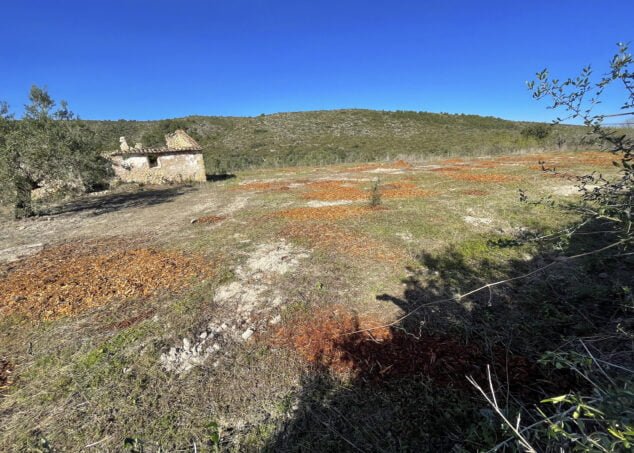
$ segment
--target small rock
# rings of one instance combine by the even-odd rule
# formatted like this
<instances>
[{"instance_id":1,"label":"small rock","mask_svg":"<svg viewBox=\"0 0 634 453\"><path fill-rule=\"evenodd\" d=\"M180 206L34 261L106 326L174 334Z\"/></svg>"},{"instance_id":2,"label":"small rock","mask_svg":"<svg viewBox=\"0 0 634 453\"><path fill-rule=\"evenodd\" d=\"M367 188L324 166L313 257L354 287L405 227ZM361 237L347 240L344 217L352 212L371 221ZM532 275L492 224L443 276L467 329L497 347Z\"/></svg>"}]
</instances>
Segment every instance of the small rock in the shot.
<instances>
[{"instance_id":1,"label":"small rock","mask_svg":"<svg viewBox=\"0 0 634 453\"><path fill-rule=\"evenodd\" d=\"M204 340L205 339L206 339L208 335L207 331L203 331L199 336L199 338Z\"/></svg>"},{"instance_id":2,"label":"small rock","mask_svg":"<svg viewBox=\"0 0 634 453\"><path fill-rule=\"evenodd\" d=\"M268 322L272 325L278 324L282 319L281 315L277 314L279 315L277 315Z\"/></svg>"},{"instance_id":3,"label":"small rock","mask_svg":"<svg viewBox=\"0 0 634 453\"><path fill-rule=\"evenodd\" d=\"M194 218L190 220L191 225L192 224L195 224L197 221L198 220Z\"/></svg>"},{"instance_id":4,"label":"small rock","mask_svg":"<svg viewBox=\"0 0 634 453\"><path fill-rule=\"evenodd\" d=\"M213 350L217 351L221 349L220 345L218 343L214 343L212 347Z\"/></svg>"},{"instance_id":5,"label":"small rock","mask_svg":"<svg viewBox=\"0 0 634 453\"><path fill-rule=\"evenodd\" d=\"M247 340L253 335L254 331L253 329L249 328L243 332L241 336L243 340Z\"/></svg>"},{"instance_id":6,"label":"small rock","mask_svg":"<svg viewBox=\"0 0 634 453\"><path fill-rule=\"evenodd\" d=\"M183 338L183 348L185 351L189 351L191 346L191 343L189 339L187 338Z\"/></svg>"}]
</instances>

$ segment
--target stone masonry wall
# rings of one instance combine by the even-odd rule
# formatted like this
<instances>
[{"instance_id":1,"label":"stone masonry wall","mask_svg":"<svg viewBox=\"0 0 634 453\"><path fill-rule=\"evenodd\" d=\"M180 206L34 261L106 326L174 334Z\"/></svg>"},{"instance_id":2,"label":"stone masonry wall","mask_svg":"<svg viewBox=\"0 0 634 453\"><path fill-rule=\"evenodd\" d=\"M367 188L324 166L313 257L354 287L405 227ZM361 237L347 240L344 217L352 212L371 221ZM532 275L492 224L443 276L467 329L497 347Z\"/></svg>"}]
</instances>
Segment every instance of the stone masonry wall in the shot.
<instances>
[{"instance_id":1,"label":"stone masonry wall","mask_svg":"<svg viewBox=\"0 0 634 453\"><path fill-rule=\"evenodd\" d=\"M147 155L117 156L112 157L114 171L117 177L126 182L134 182L150 184L159 184L169 182L202 182L206 181L205 167L203 157L201 152L194 152L190 153L168 153L155 155L157 159L157 166L150 167Z\"/></svg>"}]
</instances>

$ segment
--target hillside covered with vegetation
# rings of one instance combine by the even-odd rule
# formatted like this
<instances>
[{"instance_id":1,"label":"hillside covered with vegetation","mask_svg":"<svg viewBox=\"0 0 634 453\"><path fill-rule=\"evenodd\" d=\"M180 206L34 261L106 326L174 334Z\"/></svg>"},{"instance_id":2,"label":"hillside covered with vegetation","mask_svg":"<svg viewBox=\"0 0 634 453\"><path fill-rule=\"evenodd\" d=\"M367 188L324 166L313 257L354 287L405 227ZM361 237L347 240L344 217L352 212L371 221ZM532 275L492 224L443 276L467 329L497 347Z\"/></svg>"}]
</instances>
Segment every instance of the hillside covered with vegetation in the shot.
<instances>
[{"instance_id":1,"label":"hillside covered with vegetation","mask_svg":"<svg viewBox=\"0 0 634 453\"><path fill-rule=\"evenodd\" d=\"M593 144L584 142L585 133L581 127L509 121L498 118L473 115L403 111L380 111L357 109L283 113L253 117L230 117L196 116L158 121L90 121L91 125L98 134L101 147L105 150L117 148L119 136L125 135L131 143L140 141L145 145L156 145L162 143L164 134L182 127L204 147L207 170L210 174L256 167L271 167L284 165L317 165L405 158L422 158L452 155L498 154L511 151L546 147L551 149L587 147Z\"/></svg>"}]
</instances>

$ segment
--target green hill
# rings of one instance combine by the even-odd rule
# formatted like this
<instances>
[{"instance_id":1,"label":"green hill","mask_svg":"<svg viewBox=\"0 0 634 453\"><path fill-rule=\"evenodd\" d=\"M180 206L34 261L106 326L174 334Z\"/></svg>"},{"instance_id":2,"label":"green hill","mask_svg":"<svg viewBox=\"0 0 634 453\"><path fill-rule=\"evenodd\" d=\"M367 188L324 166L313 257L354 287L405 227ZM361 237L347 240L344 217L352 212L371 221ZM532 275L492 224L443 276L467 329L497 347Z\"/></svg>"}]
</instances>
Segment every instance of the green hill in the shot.
<instances>
[{"instance_id":1,"label":"green hill","mask_svg":"<svg viewBox=\"0 0 634 453\"><path fill-rule=\"evenodd\" d=\"M580 127L563 126L549 127L547 137L539 139L531 134L531 127L538 123L517 122L475 115L398 111L342 110L282 113L253 117L226 117L196 116L158 121L91 121L105 150L116 148L119 136L126 135L131 143L141 141L147 145L158 144L165 133L184 127L204 148L208 172L229 171L261 166L316 165L344 162L369 161L403 157L424 158L429 156L491 154L541 147L554 148L575 148L581 145L584 132Z\"/></svg>"}]
</instances>

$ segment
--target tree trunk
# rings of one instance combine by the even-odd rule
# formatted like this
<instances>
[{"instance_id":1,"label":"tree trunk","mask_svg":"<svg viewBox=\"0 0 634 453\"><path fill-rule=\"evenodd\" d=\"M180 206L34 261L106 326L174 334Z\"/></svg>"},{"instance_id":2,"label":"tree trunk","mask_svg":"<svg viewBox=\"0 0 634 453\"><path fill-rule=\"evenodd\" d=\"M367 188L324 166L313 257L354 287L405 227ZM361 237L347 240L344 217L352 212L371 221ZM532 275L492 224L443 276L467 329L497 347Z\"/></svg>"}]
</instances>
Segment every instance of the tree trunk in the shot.
<instances>
[{"instance_id":1,"label":"tree trunk","mask_svg":"<svg viewBox=\"0 0 634 453\"><path fill-rule=\"evenodd\" d=\"M15 183L16 196L14 214L15 218L18 219L29 217L33 215L32 200L32 196L31 192L35 185L25 177L16 177Z\"/></svg>"}]
</instances>

